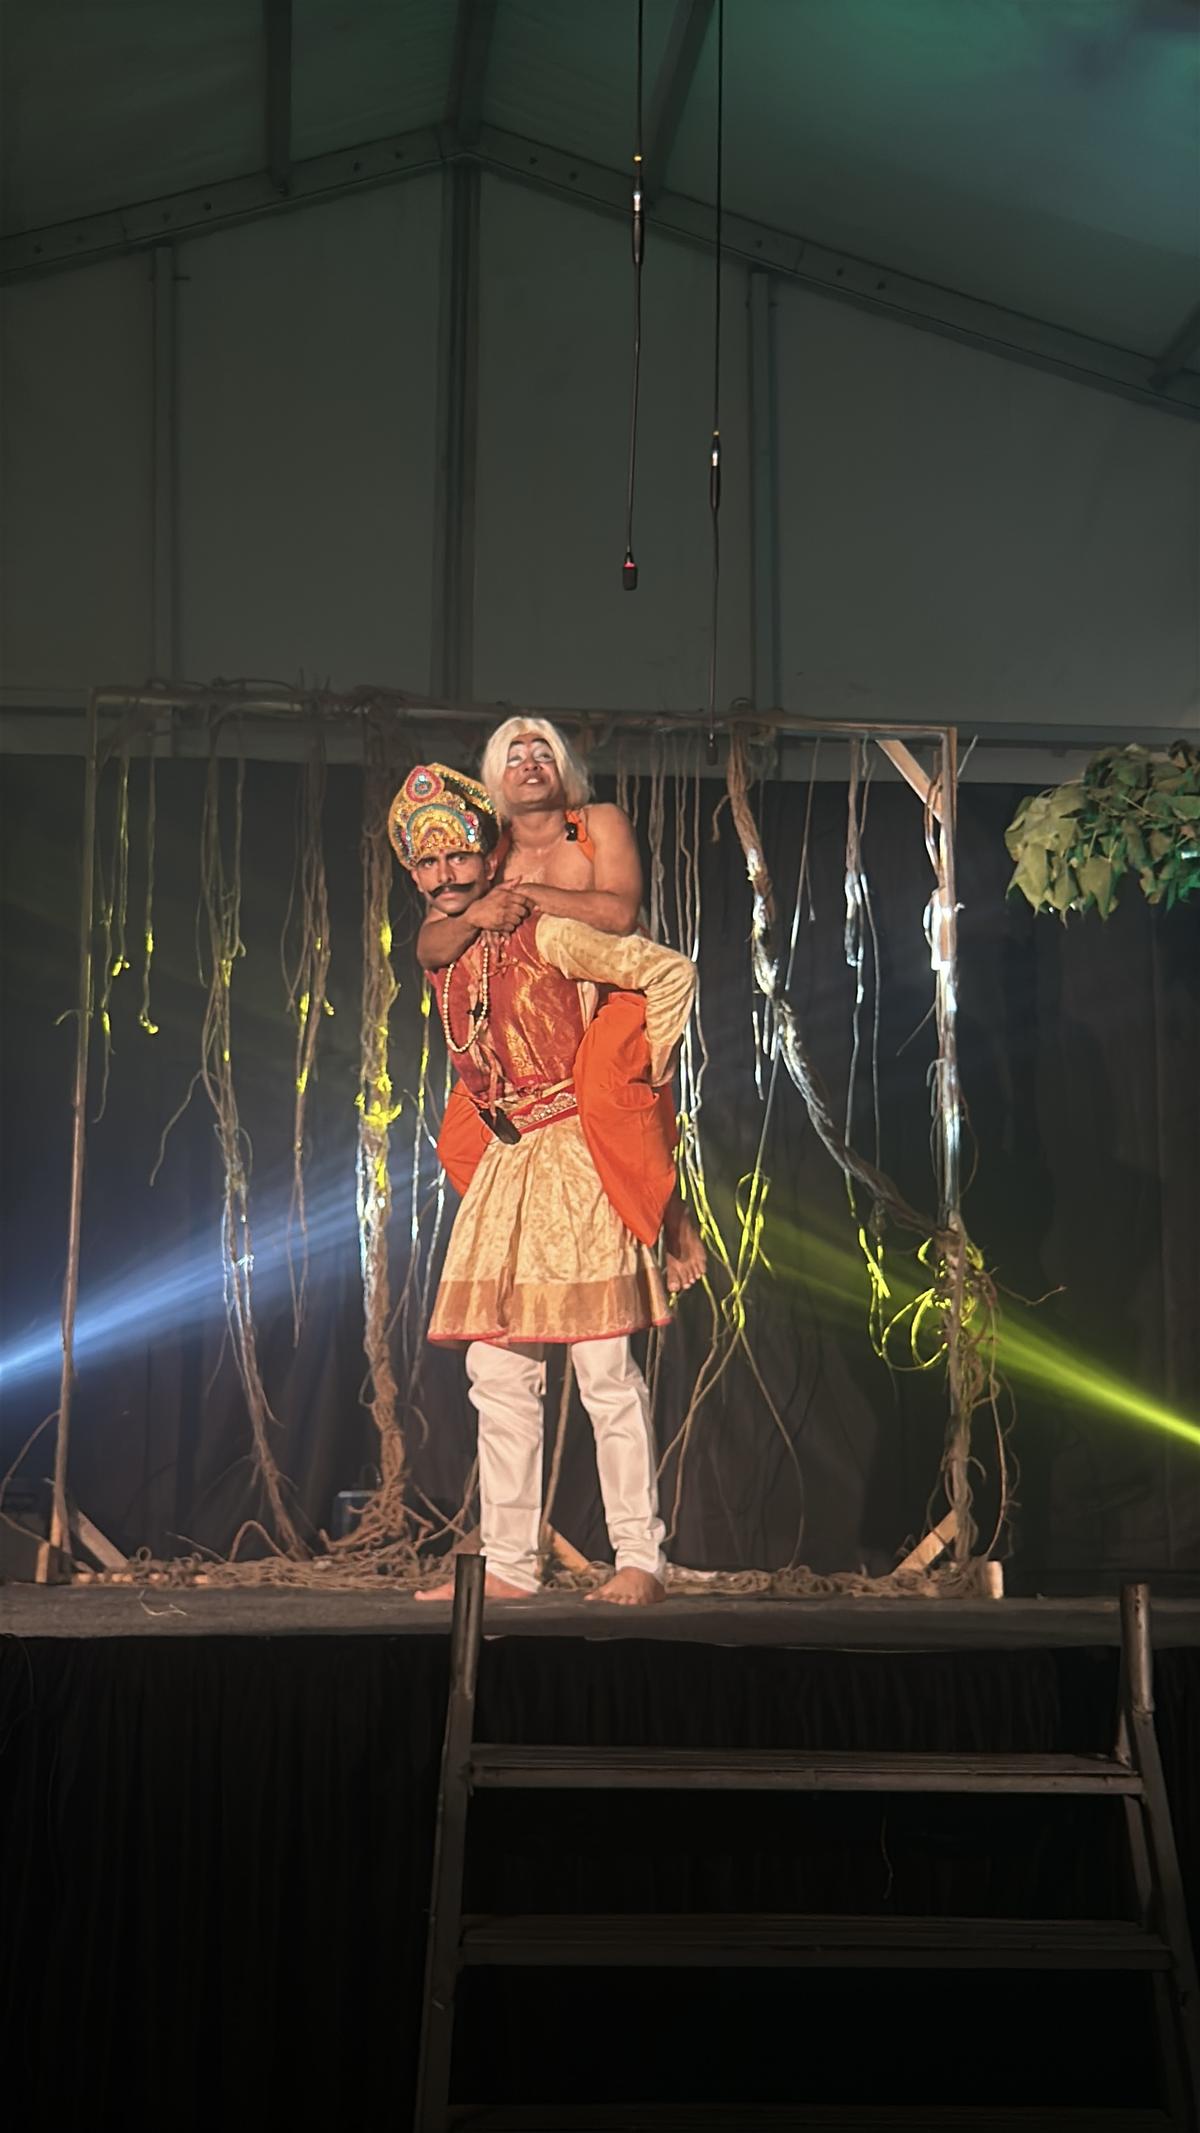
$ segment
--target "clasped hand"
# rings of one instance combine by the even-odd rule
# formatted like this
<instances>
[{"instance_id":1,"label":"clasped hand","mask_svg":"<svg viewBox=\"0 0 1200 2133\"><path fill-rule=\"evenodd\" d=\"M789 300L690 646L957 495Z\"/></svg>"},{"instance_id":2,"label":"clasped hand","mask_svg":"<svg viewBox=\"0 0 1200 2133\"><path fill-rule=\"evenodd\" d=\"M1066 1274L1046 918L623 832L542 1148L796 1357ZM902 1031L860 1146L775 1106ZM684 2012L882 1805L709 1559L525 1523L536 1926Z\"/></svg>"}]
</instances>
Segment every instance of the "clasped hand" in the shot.
<instances>
[{"instance_id":1,"label":"clasped hand","mask_svg":"<svg viewBox=\"0 0 1200 2133\"><path fill-rule=\"evenodd\" d=\"M499 882L470 907L469 917L482 931L511 934L536 908L532 898L521 887Z\"/></svg>"}]
</instances>

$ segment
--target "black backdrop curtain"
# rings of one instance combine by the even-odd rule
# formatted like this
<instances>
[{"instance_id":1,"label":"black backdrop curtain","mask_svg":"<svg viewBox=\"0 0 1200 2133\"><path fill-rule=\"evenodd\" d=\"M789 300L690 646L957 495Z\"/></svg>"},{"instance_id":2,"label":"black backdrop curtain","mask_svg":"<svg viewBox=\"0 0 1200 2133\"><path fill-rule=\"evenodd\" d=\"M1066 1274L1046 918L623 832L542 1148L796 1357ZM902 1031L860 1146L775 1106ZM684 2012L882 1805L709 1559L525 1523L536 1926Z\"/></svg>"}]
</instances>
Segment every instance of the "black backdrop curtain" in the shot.
<instances>
[{"instance_id":1,"label":"black backdrop curtain","mask_svg":"<svg viewBox=\"0 0 1200 2133\"><path fill-rule=\"evenodd\" d=\"M960 804L961 1061L980 1164L966 1207L970 1229L1003 1282L1030 1298L1058 1288L1033 1321L1067 1359L1056 1386L1017 1378L1014 1586L1080 1590L1146 1571L1166 1590L1200 1580L1200 1450L1137 1419L1097 1409L1079 1372L1109 1372L1146 1398L1200 1416L1196 1208L1200 1201L1200 911L1151 912L1131 889L1113 918L1060 925L1004 898L1013 789L965 785ZM113 987L113 1063L103 1117L89 1130L80 1328L104 1336L101 1348L81 1341L70 1485L87 1512L122 1545L175 1553L186 1541L225 1550L242 1518L259 1510L241 1394L221 1332L218 1155L202 1090L172 1132L156 1185L147 1183L162 1133L197 1067L202 1000L194 953L203 764L159 762L152 1038L137 1026L139 960ZM886 1570L921 1525L938 1466L943 1415L941 1379L888 1374L866 1338L866 1281L842 1187L784 1077L767 1144L769 1269L755 1277L749 1335L786 1429L781 1437L743 1365L734 1366L698 1420L683 1485L674 1559L706 1568L780 1565L795 1553L815 1568ZM353 1194L359 977L361 776L331 769L324 821L334 954L312 1114L308 1194L319 1219L307 1321L297 1348L278 1240L288 1189L293 1067L278 949L292 871L298 766L253 762L246 767L243 915L247 954L233 972L234 1071L253 1148L262 1371L282 1428L275 1448L308 1521L327 1526L335 1493L370 1475ZM8 759L3 771L2 1335L4 1358L46 1336L50 1358L1 1387L3 1464L56 1400L52 1347L65 1244L73 1008L82 772L74 760ZM881 946L880 1084L883 1162L917 1204L929 1205L930 964L920 922L931 884L917 801L902 786L872 788L864 852ZM701 978L709 1054L702 1125L713 1199L727 1226L762 1123L753 1074L746 873L726 816L717 842L708 832L719 786L703 787ZM811 822L814 919L802 925L794 988L807 1038L840 1108L849 1059L852 980L842 952L845 788L818 783ZM442 1510L458 1504L472 1446L459 1358L431 1353L411 1442L415 1483ZM413 1088L420 1031L410 889L396 881L396 1085ZM807 788L775 781L758 793L766 851L787 916L794 891ZM587 1432L576 1415L555 1521L589 1553L604 1547ZM661 1425L668 1432L708 1336L705 1305L690 1298L668 1338ZM408 1103L395 1129L393 1266L404 1273L414 1119ZM141 940L146 764L131 771L131 940ZM869 1081L863 1079L854 1120L859 1145L874 1146ZM112 771L101 793L101 843L112 845ZM984 1480L979 1505L985 1526L995 1502Z\"/></svg>"}]
</instances>

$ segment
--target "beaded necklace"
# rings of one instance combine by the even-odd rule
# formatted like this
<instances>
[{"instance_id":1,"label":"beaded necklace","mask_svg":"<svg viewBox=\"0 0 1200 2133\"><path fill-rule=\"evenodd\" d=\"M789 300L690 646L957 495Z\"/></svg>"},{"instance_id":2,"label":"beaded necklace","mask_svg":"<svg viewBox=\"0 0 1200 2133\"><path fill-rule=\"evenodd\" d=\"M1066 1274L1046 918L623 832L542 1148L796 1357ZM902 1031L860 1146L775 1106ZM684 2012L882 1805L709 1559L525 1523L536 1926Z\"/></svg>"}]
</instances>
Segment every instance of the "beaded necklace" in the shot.
<instances>
[{"instance_id":1,"label":"beaded necklace","mask_svg":"<svg viewBox=\"0 0 1200 2133\"><path fill-rule=\"evenodd\" d=\"M441 1019L447 1047L452 1054L460 1055L469 1051L482 1032L488 1018L490 994L490 944L485 937L482 952L479 998L471 1010L472 1027L465 1043L459 1044L455 1042L451 1033L449 1004L450 988L457 961L451 962L445 970L440 997Z\"/></svg>"}]
</instances>

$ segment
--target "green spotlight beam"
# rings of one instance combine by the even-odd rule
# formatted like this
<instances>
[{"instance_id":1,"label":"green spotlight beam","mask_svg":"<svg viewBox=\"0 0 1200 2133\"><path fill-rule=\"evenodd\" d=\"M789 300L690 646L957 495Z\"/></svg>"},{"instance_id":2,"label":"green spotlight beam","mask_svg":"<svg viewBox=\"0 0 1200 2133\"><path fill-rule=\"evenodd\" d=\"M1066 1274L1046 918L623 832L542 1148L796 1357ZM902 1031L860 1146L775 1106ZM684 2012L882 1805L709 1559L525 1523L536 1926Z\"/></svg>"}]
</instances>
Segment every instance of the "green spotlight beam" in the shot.
<instances>
[{"instance_id":1,"label":"green spotlight beam","mask_svg":"<svg viewBox=\"0 0 1200 2133\"><path fill-rule=\"evenodd\" d=\"M1200 1423L1154 1398L1071 1343L1028 1322L1028 1309L1005 1299L997 1330L996 1361L998 1369L1016 1387L1023 1385L1062 1396L1074 1406L1108 1414L1162 1432L1200 1449ZM834 1309L840 1321L863 1320L869 1291L863 1257L844 1243L781 1218L774 1209L768 1219L768 1257L778 1278L799 1282ZM901 1311L916 1300L926 1286L912 1276L906 1264L892 1256L884 1264L894 1310Z\"/></svg>"}]
</instances>

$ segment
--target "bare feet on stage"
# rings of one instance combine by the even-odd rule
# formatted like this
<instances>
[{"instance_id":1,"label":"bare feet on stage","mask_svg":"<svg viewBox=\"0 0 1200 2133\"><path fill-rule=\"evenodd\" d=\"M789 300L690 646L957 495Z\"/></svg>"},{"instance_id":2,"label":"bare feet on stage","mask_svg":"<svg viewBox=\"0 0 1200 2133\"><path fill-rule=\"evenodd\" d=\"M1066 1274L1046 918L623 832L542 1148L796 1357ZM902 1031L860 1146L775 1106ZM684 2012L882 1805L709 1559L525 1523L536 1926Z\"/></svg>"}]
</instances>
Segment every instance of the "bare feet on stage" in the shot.
<instances>
[{"instance_id":1,"label":"bare feet on stage","mask_svg":"<svg viewBox=\"0 0 1200 2133\"><path fill-rule=\"evenodd\" d=\"M484 1599L507 1600L529 1600L537 1597L534 1593L509 1583L498 1576L487 1573L484 1582ZM418 1602L452 1602L455 1595L455 1585L453 1580L448 1580L432 1588L417 1591L414 1596Z\"/></svg>"},{"instance_id":2,"label":"bare feet on stage","mask_svg":"<svg viewBox=\"0 0 1200 2133\"><path fill-rule=\"evenodd\" d=\"M667 1286L671 1293L678 1294L704 1278L707 1262L706 1251L695 1219L676 1191L672 1196L665 1214L663 1228Z\"/></svg>"},{"instance_id":3,"label":"bare feet on stage","mask_svg":"<svg viewBox=\"0 0 1200 2133\"><path fill-rule=\"evenodd\" d=\"M663 1583L649 1572L635 1568L626 1568L616 1572L608 1582L587 1595L588 1603L599 1602L630 1606L640 1606L662 1602L666 1596Z\"/></svg>"}]
</instances>

